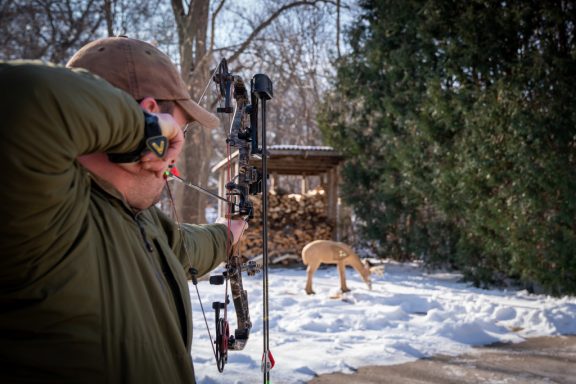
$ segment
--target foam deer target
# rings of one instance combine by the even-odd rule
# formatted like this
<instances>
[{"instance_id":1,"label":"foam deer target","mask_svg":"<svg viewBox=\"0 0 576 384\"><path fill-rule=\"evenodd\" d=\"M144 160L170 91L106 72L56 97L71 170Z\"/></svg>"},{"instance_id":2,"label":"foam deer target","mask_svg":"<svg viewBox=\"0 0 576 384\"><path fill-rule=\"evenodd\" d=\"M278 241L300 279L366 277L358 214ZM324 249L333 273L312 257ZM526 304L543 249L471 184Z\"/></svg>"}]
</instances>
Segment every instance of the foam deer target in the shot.
<instances>
[{"instance_id":1,"label":"foam deer target","mask_svg":"<svg viewBox=\"0 0 576 384\"><path fill-rule=\"evenodd\" d=\"M345 272L346 266L351 266L358 272L363 280L371 290L371 282L370 277L371 273L383 274L383 265L373 266L366 261L362 261L352 248L344 243L328 240L316 240L307 244L302 251L302 259L304 264L307 265L307 281L305 289L307 294L314 294L312 287L312 282L314 274L321 264L336 264L338 268L340 280L340 287L342 292L349 292L346 282L346 274Z\"/></svg>"}]
</instances>

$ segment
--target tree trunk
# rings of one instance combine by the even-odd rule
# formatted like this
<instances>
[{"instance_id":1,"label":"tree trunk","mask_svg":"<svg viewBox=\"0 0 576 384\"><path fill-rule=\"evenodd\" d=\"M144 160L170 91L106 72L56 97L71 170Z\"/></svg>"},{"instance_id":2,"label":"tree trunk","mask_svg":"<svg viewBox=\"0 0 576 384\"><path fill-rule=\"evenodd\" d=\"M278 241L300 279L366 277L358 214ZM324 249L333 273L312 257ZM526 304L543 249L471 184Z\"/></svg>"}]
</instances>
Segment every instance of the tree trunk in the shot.
<instances>
[{"instance_id":1,"label":"tree trunk","mask_svg":"<svg viewBox=\"0 0 576 384\"><path fill-rule=\"evenodd\" d=\"M189 87L189 91L193 100L197 100L209 80L208 58L210 54L207 50L207 34L209 11L209 0L197 0L191 1L187 11L182 0L172 0L172 6L177 26L180 52L180 64L182 77ZM210 171L210 161L213 151L210 132L205 128L196 125L188 131L185 146L178 166L184 178L197 185L207 188ZM202 223L206 221L205 216L206 196L190 189L178 188L176 194L178 215L183 222Z\"/></svg>"}]
</instances>

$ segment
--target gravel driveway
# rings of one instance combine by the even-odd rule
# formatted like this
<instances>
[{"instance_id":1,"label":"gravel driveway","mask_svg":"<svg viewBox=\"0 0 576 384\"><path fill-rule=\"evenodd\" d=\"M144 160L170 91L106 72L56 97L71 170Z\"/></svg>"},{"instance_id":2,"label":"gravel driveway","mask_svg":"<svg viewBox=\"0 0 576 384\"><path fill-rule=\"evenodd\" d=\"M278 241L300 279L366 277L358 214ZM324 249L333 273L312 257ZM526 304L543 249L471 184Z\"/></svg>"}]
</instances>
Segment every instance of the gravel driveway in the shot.
<instances>
[{"instance_id":1,"label":"gravel driveway","mask_svg":"<svg viewBox=\"0 0 576 384\"><path fill-rule=\"evenodd\" d=\"M502 344L476 348L469 354L457 356L439 356L399 365L385 366L370 366L361 368L353 374L335 374L321 375L309 382L309 384L359 384L390 383L413 384L464 384L468 383L499 384L576 383L576 336L536 337L519 344Z\"/></svg>"}]
</instances>

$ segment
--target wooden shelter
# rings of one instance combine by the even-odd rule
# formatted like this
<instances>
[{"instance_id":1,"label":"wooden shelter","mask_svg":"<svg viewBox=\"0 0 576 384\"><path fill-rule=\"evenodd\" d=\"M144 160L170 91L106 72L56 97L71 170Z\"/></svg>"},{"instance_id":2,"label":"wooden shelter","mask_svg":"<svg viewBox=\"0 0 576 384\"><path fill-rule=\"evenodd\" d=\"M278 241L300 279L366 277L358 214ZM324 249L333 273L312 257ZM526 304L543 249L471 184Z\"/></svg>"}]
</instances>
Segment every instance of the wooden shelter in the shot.
<instances>
[{"instance_id":1,"label":"wooden shelter","mask_svg":"<svg viewBox=\"0 0 576 384\"><path fill-rule=\"evenodd\" d=\"M331 147L319 146L278 145L268 146L268 173L270 177L269 190L275 191L278 187L278 177L287 175L292 176L301 176L300 194L305 194L308 190L308 176L320 176L327 198L327 217L336 224L332 235L333 239L339 239L339 195L338 191L339 179L339 164L343 161L344 157ZM218 174L219 182L219 195L225 196L225 186L227 179L228 159L224 159L213 167L212 171ZM237 174L238 166L238 151L231 155L232 174ZM219 216L223 216L225 211L224 203L220 202L218 206ZM261 162L255 159L253 165L259 167Z\"/></svg>"}]
</instances>

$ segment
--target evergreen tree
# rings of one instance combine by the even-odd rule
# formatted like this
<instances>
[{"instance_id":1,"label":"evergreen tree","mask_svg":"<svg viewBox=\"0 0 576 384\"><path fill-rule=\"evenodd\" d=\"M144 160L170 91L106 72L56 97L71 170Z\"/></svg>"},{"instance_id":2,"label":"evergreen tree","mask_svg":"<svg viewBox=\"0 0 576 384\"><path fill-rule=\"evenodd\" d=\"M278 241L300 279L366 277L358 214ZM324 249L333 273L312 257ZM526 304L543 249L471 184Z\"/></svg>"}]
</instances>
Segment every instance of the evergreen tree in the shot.
<instances>
[{"instance_id":1,"label":"evergreen tree","mask_svg":"<svg viewBox=\"0 0 576 384\"><path fill-rule=\"evenodd\" d=\"M379 241L381 254L395 258L422 257L429 263L443 262L458 266L478 284L490 283L504 276L515 276L527 283L536 283L552 293L576 292L576 135L576 110L571 89L576 82L576 54L575 43L576 2L572 1L454 1L442 0L416 1L368 0L362 2L363 16L348 33L353 51L340 62L333 94L324 105L321 121L322 131L329 142L344 152L349 158L343 170L343 195L362 220L365 239Z\"/></svg>"}]
</instances>

